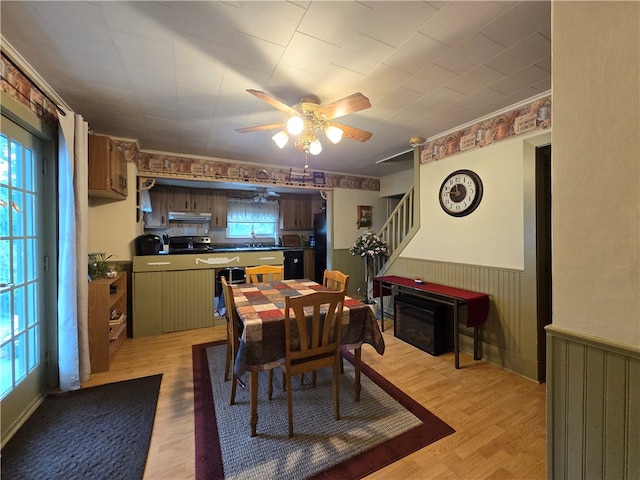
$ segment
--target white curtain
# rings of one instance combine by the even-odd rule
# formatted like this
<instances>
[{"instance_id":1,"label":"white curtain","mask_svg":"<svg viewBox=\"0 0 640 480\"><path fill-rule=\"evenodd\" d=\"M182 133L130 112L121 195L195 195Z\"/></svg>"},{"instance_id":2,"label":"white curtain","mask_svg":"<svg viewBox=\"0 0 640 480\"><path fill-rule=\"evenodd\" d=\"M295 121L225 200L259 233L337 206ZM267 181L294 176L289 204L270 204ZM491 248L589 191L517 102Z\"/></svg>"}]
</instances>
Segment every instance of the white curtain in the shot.
<instances>
[{"instance_id":1,"label":"white curtain","mask_svg":"<svg viewBox=\"0 0 640 480\"><path fill-rule=\"evenodd\" d=\"M239 223L246 223L277 222L278 218L278 202L274 201L256 202L251 199L243 199L229 198L227 203L228 207L227 216L228 222Z\"/></svg>"},{"instance_id":2,"label":"white curtain","mask_svg":"<svg viewBox=\"0 0 640 480\"><path fill-rule=\"evenodd\" d=\"M81 116L66 110L66 115L59 115L59 150L58 154L59 166L59 211L58 320L58 347L59 381L61 390L74 390L80 388L80 383L88 379L90 372L88 329L88 286L87 235L88 213L88 126Z\"/></svg>"}]
</instances>

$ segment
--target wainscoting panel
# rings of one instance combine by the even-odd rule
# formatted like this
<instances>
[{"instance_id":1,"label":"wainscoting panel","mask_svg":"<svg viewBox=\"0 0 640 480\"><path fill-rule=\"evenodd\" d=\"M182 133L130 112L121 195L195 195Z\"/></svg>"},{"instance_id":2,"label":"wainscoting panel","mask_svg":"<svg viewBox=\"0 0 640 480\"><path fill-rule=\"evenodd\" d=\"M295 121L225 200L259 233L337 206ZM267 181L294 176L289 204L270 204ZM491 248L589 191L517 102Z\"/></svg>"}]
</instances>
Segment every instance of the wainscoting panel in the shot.
<instances>
[{"instance_id":1,"label":"wainscoting panel","mask_svg":"<svg viewBox=\"0 0 640 480\"><path fill-rule=\"evenodd\" d=\"M481 350L483 358L532 379L537 379L536 291L524 291L523 285L526 273L521 271L500 269L480 266L450 263L399 257L386 273L410 278L418 276L427 281L469 290L489 293L491 300L488 322L480 328ZM461 349L467 353L473 353L471 338L474 331L461 325ZM461 322L465 320L464 315Z\"/></svg>"},{"instance_id":2,"label":"wainscoting panel","mask_svg":"<svg viewBox=\"0 0 640 480\"><path fill-rule=\"evenodd\" d=\"M547 427L548 443L548 478L571 478L640 479L640 350L577 333L563 330L550 325L546 327L548 339L547 401L548 409Z\"/></svg>"},{"instance_id":3,"label":"wainscoting panel","mask_svg":"<svg viewBox=\"0 0 640 480\"><path fill-rule=\"evenodd\" d=\"M164 299L163 326L164 333L205 327L213 325L214 309L214 269L203 269L201 270L163 272L163 289L165 293Z\"/></svg>"},{"instance_id":4,"label":"wainscoting panel","mask_svg":"<svg viewBox=\"0 0 640 480\"><path fill-rule=\"evenodd\" d=\"M484 359L532 379L536 380L538 375L536 297L536 289L524 289L528 273L520 271L399 257L395 261L386 273L410 278L419 277L426 281L476 291L489 293L491 300L488 322L480 328L481 352ZM359 288L364 288L364 261L359 257L353 257L345 250L334 250L333 267L351 275L349 291L353 294ZM463 311L460 331L461 335L460 344L461 350L467 353L473 354L472 329L465 328L463 324L467 312ZM385 311L388 316L393 316L393 305L390 298L385 298Z\"/></svg>"}]
</instances>

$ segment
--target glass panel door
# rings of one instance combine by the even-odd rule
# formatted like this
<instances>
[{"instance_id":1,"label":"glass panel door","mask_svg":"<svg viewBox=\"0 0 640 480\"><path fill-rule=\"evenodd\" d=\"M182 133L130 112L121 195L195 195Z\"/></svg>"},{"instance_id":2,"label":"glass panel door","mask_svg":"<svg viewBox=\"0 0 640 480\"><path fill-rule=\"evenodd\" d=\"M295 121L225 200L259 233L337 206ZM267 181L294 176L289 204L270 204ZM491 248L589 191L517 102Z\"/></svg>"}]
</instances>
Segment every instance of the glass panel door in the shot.
<instances>
[{"instance_id":1,"label":"glass panel door","mask_svg":"<svg viewBox=\"0 0 640 480\"><path fill-rule=\"evenodd\" d=\"M0 140L0 393L2 413L2 437L29 406L33 404L45 389L45 348L43 308L44 302L44 287L43 212L41 143L36 137L3 116Z\"/></svg>"}]
</instances>

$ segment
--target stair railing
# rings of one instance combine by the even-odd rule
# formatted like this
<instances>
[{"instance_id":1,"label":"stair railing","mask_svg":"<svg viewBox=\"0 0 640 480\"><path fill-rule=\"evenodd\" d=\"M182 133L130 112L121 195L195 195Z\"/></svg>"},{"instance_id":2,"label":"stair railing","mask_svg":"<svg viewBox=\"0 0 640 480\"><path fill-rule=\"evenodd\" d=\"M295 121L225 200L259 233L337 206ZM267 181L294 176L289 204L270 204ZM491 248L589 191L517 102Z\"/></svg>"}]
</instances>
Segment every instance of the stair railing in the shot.
<instances>
[{"instance_id":1,"label":"stair railing","mask_svg":"<svg viewBox=\"0 0 640 480\"><path fill-rule=\"evenodd\" d=\"M389 253L387 257L374 257L374 261L373 270L376 276L383 274L386 270L398 256L419 229L419 208L415 202L413 186L403 197L390 215L378 234L379 237L386 242L389 248Z\"/></svg>"}]
</instances>

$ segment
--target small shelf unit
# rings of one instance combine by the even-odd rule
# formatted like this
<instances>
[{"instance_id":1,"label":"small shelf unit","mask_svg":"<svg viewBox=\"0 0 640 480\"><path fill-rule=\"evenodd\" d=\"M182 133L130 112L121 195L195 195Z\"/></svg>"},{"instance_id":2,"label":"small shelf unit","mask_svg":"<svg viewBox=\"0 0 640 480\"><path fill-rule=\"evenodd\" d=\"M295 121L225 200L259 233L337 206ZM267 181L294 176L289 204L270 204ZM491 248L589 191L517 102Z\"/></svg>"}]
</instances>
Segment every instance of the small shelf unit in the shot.
<instances>
[{"instance_id":1,"label":"small shelf unit","mask_svg":"<svg viewBox=\"0 0 640 480\"><path fill-rule=\"evenodd\" d=\"M116 277L103 279L94 279L89 282L88 304L89 338L91 369L92 373L107 371L126 335L127 329L127 279L126 272L119 272Z\"/></svg>"}]
</instances>

